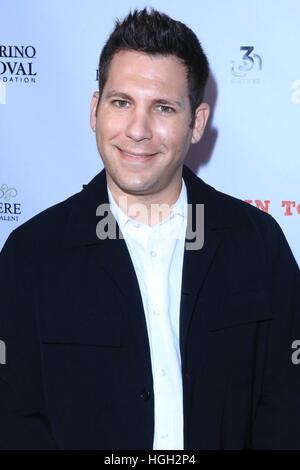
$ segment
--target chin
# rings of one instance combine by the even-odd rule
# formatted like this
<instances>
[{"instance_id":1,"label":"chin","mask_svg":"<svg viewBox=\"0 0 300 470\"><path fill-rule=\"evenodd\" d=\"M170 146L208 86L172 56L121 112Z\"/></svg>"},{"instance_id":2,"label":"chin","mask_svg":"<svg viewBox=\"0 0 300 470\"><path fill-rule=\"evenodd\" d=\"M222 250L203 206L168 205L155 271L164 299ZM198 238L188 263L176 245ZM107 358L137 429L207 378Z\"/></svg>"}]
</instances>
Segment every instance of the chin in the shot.
<instances>
[{"instance_id":1,"label":"chin","mask_svg":"<svg viewBox=\"0 0 300 470\"><path fill-rule=\"evenodd\" d=\"M145 189L148 187L152 186L153 182L148 179L150 178L144 178L140 176L142 175L138 175L134 174L136 175L126 175L125 177L121 178L117 182L119 187L124 190L126 189L128 190L137 191Z\"/></svg>"},{"instance_id":2,"label":"chin","mask_svg":"<svg viewBox=\"0 0 300 470\"><path fill-rule=\"evenodd\" d=\"M142 194L140 195L147 194L150 192L150 188L146 187L148 186L136 185L126 185L122 187L121 186L122 191L129 194L135 195Z\"/></svg>"},{"instance_id":3,"label":"chin","mask_svg":"<svg viewBox=\"0 0 300 470\"><path fill-rule=\"evenodd\" d=\"M124 192L132 194L147 194L153 191L153 186L154 186L153 182L148 181L130 182L126 181L128 182L123 182L123 184L119 185L120 189Z\"/></svg>"}]
</instances>

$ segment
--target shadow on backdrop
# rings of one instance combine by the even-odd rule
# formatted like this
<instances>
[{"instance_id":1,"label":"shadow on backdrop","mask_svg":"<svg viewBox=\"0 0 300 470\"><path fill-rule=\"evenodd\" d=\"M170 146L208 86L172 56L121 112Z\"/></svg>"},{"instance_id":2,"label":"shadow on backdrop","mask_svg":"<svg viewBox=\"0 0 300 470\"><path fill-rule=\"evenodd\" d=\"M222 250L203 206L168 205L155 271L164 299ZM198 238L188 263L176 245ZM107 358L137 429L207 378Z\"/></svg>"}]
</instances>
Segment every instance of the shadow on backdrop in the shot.
<instances>
[{"instance_id":1,"label":"shadow on backdrop","mask_svg":"<svg viewBox=\"0 0 300 470\"><path fill-rule=\"evenodd\" d=\"M191 145L185 160L185 164L193 171L197 174L202 166L205 166L210 160L212 156L215 145L218 135L218 130L212 126L214 110L215 110L217 99L217 85L214 76L210 73L206 87L204 99L204 102L207 102L210 106L210 116L206 128L202 137L200 141L196 144Z\"/></svg>"}]
</instances>

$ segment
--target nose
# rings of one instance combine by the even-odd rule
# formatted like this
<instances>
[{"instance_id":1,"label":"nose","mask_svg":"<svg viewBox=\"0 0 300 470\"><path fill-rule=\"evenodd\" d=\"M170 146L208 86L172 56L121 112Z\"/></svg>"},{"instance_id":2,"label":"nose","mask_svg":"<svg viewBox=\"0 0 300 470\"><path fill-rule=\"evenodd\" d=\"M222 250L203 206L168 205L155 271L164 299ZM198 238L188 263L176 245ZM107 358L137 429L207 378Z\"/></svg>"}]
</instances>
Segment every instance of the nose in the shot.
<instances>
[{"instance_id":1,"label":"nose","mask_svg":"<svg viewBox=\"0 0 300 470\"><path fill-rule=\"evenodd\" d=\"M150 140L152 137L152 133L150 121L149 117L146 110L139 109L134 109L131 114L126 128L126 136L137 142L145 140Z\"/></svg>"}]
</instances>

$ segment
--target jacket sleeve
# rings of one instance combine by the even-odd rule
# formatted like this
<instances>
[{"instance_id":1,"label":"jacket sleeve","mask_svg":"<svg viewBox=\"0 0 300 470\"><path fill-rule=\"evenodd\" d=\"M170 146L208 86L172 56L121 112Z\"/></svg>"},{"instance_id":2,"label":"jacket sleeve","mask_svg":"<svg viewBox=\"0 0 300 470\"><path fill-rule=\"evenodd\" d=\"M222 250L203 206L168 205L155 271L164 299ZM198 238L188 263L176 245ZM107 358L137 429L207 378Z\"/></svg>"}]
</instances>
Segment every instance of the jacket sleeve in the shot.
<instances>
[{"instance_id":1,"label":"jacket sleeve","mask_svg":"<svg viewBox=\"0 0 300 470\"><path fill-rule=\"evenodd\" d=\"M54 449L58 448L52 433L50 422L47 416L45 399L43 390L42 367L37 322L36 324L35 278L34 262L18 229L9 237L0 254L0 345L1 349L0 366L0 449Z\"/></svg>"},{"instance_id":2,"label":"jacket sleeve","mask_svg":"<svg viewBox=\"0 0 300 470\"><path fill-rule=\"evenodd\" d=\"M267 344L262 389L253 425L252 440L253 449L300 449L300 299L300 271L282 231L277 223L272 218L267 231L266 244L266 250L268 261L267 280L272 318Z\"/></svg>"}]
</instances>

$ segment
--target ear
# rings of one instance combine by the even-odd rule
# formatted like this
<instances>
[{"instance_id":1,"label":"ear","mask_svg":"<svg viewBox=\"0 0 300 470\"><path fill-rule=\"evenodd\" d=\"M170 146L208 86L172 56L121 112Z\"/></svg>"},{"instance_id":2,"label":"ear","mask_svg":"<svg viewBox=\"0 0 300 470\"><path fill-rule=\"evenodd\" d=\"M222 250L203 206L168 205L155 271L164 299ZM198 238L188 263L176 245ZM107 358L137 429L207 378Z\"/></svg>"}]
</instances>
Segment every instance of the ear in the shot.
<instances>
[{"instance_id":1,"label":"ear","mask_svg":"<svg viewBox=\"0 0 300 470\"><path fill-rule=\"evenodd\" d=\"M90 124L93 131L95 132L96 126L96 121L97 117L96 114L97 106L99 99L99 92L94 92L92 98L90 106L90 111L91 109L90 116Z\"/></svg>"},{"instance_id":2,"label":"ear","mask_svg":"<svg viewBox=\"0 0 300 470\"><path fill-rule=\"evenodd\" d=\"M192 136L191 143L193 144L198 143L202 136L207 123L210 112L209 104L205 103L201 103L197 108L195 112L195 119L193 128L192 132Z\"/></svg>"}]
</instances>

